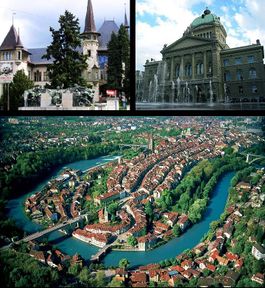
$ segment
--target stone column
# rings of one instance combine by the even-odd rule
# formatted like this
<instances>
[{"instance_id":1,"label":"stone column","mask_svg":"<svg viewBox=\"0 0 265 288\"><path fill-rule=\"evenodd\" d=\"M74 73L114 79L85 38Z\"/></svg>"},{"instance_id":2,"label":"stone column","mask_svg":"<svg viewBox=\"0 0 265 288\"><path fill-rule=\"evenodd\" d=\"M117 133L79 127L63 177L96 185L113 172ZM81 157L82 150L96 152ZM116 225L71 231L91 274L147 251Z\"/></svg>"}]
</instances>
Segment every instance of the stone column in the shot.
<instances>
[{"instance_id":1,"label":"stone column","mask_svg":"<svg viewBox=\"0 0 265 288\"><path fill-rule=\"evenodd\" d=\"M174 77L173 78L174 74L174 59L172 56L171 61L171 68L170 77L170 81L172 81Z\"/></svg>"},{"instance_id":2,"label":"stone column","mask_svg":"<svg viewBox=\"0 0 265 288\"><path fill-rule=\"evenodd\" d=\"M195 79L195 53L193 53L192 56L192 79Z\"/></svg>"},{"instance_id":3,"label":"stone column","mask_svg":"<svg viewBox=\"0 0 265 288\"><path fill-rule=\"evenodd\" d=\"M184 72L184 56L181 56L180 72L180 79L183 79L185 73Z\"/></svg>"},{"instance_id":4,"label":"stone column","mask_svg":"<svg viewBox=\"0 0 265 288\"><path fill-rule=\"evenodd\" d=\"M206 80L207 76L206 63L206 51L204 51L204 63L203 61L204 69L204 77Z\"/></svg>"}]
</instances>

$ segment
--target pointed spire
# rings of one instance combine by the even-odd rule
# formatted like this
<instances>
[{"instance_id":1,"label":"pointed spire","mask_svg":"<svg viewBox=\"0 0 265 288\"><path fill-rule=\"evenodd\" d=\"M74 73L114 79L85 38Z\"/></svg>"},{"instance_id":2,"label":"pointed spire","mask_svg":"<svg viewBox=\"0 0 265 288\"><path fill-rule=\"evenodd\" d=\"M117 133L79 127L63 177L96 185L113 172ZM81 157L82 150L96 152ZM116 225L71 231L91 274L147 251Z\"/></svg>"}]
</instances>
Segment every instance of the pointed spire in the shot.
<instances>
[{"instance_id":1,"label":"pointed spire","mask_svg":"<svg viewBox=\"0 0 265 288\"><path fill-rule=\"evenodd\" d=\"M18 33L16 47L18 47L23 48L23 45L21 41L20 36L19 30L18 29Z\"/></svg>"},{"instance_id":2,"label":"pointed spire","mask_svg":"<svg viewBox=\"0 0 265 288\"><path fill-rule=\"evenodd\" d=\"M126 3L124 3L125 7L125 13L124 20L124 24L125 28L129 28L129 26L126 12Z\"/></svg>"},{"instance_id":3,"label":"pointed spire","mask_svg":"<svg viewBox=\"0 0 265 288\"><path fill-rule=\"evenodd\" d=\"M91 0L88 0L87 10L86 15L85 26L84 33L94 32L95 33L97 32L96 29L94 18L94 16L92 4Z\"/></svg>"},{"instance_id":4,"label":"pointed spire","mask_svg":"<svg viewBox=\"0 0 265 288\"><path fill-rule=\"evenodd\" d=\"M12 50L16 48L17 44L17 39L18 37L17 32L14 26L12 25L9 31L0 47L0 50Z\"/></svg>"}]
</instances>

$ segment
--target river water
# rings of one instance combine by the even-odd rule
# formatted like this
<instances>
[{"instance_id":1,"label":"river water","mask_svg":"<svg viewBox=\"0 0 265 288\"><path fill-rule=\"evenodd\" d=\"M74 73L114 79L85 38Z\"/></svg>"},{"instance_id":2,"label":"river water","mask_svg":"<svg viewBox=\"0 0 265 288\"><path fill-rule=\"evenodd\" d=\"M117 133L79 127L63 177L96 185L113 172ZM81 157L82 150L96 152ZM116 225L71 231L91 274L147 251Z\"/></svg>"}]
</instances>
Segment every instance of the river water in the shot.
<instances>
[{"instance_id":1,"label":"river water","mask_svg":"<svg viewBox=\"0 0 265 288\"><path fill-rule=\"evenodd\" d=\"M212 221L218 220L224 209L226 203L231 180L235 173L236 172L229 172L220 178L218 183L214 189L212 196L202 221L194 225L181 236L170 241L164 245L150 251L144 252L133 252L111 251L103 260L105 266L117 266L120 259L125 258L129 260L131 267L141 265L145 265L149 263L156 263L160 261L174 257L183 252L183 250L192 248L197 245L205 233L209 230L209 226ZM49 178L45 179L30 192L18 198L9 201L7 206L8 210L8 216L16 221L17 225L23 229L26 233L32 233L42 229L40 225L30 221L24 212L24 205L25 199L42 188L51 177L55 177L62 171L63 167L61 169L57 169ZM98 248L94 246L65 235L59 232L54 232L49 235L48 240L58 248L69 255L73 255L78 252L84 259L90 259L90 257L98 251ZM77 169L85 170L100 164L104 164L117 158L117 156L105 156L96 159L86 160L75 162L63 166L68 168Z\"/></svg>"}]
</instances>

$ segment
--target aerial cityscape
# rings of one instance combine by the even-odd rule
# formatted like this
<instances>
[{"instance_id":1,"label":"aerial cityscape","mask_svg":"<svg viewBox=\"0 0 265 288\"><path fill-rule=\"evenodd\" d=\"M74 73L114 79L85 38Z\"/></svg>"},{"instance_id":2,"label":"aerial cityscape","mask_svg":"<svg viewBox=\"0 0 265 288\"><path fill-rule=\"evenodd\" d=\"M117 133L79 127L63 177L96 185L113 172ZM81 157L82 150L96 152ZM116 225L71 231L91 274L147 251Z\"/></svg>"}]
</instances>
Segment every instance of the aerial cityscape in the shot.
<instances>
[{"instance_id":1,"label":"aerial cityscape","mask_svg":"<svg viewBox=\"0 0 265 288\"><path fill-rule=\"evenodd\" d=\"M52 117L36 116L6 117L0 118L1 143L0 150L1 217L0 224L0 250L1 276L5 287L145 287L260 287L264 286L265 256L264 206L265 198L265 158L264 117L220 116L155 116L149 117L123 116L76 116Z\"/></svg>"}]
</instances>

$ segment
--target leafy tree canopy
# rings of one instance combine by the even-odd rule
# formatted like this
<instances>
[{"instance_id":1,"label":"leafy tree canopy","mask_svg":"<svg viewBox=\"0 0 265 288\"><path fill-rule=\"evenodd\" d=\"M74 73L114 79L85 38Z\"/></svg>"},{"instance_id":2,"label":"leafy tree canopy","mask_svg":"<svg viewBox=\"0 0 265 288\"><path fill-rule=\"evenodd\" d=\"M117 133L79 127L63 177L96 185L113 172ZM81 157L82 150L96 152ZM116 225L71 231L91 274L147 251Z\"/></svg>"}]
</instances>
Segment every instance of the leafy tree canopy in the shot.
<instances>
[{"instance_id":1,"label":"leafy tree canopy","mask_svg":"<svg viewBox=\"0 0 265 288\"><path fill-rule=\"evenodd\" d=\"M18 108L19 107L24 105L23 95L24 91L25 91L34 87L33 81L32 81L25 75L24 70L18 70L14 76L13 80L10 85L10 110L17 110Z\"/></svg>"},{"instance_id":2,"label":"leafy tree canopy","mask_svg":"<svg viewBox=\"0 0 265 288\"><path fill-rule=\"evenodd\" d=\"M74 15L66 10L64 15L61 15L59 19L60 27L58 31L51 27L50 30L52 34L53 39L51 45L48 46L47 50L47 54L42 57L49 60L53 58L53 64L48 65L48 72L51 84L51 88L63 87L65 88L72 87L76 84L83 86L86 84L82 77L82 73L87 67L86 59L87 57L79 52L77 48L81 46L81 43L79 21Z\"/></svg>"}]
</instances>

